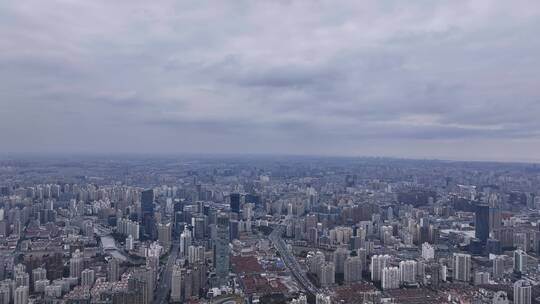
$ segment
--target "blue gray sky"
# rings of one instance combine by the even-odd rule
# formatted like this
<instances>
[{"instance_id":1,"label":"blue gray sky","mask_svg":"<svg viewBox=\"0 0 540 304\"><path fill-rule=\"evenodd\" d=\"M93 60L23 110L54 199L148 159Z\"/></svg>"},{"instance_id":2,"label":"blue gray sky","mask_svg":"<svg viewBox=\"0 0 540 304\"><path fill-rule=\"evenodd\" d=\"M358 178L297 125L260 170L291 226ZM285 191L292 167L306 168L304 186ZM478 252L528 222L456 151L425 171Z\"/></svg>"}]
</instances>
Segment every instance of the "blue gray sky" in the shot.
<instances>
[{"instance_id":1,"label":"blue gray sky","mask_svg":"<svg viewBox=\"0 0 540 304\"><path fill-rule=\"evenodd\" d=\"M0 140L3 152L62 153L241 153L382 156L484 160L540 161L540 1L487 1L483 0L421 1L210 1L64 0L36 1L0 0Z\"/></svg>"}]
</instances>

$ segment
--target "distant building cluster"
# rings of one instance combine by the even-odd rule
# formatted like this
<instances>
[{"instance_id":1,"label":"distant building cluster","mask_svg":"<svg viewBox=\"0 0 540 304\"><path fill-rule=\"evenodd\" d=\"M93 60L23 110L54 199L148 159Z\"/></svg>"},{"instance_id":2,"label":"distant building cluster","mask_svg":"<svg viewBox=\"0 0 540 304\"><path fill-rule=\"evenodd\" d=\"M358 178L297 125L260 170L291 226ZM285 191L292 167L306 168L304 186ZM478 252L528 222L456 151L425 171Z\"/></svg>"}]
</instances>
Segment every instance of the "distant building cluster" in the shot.
<instances>
[{"instance_id":1,"label":"distant building cluster","mask_svg":"<svg viewBox=\"0 0 540 304\"><path fill-rule=\"evenodd\" d=\"M69 163L49 161L0 161L0 304L53 303L141 303L452 303L532 304L539 301L540 289L540 168L534 165L371 159L219 159L130 159L92 159Z\"/></svg>"}]
</instances>

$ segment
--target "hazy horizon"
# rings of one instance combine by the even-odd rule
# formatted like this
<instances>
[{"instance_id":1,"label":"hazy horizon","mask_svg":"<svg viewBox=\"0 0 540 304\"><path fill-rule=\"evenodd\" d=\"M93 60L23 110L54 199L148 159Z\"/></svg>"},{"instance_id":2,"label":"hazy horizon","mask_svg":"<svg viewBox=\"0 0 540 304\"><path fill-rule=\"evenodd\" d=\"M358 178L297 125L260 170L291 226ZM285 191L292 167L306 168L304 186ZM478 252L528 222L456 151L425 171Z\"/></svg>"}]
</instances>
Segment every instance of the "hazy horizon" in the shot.
<instances>
[{"instance_id":1,"label":"hazy horizon","mask_svg":"<svg viewBox=\"0 0 540 304\"><path fill-rule=\"evenodd\" d=\"M27 160L30 158L37 160L42 159L60 159L79 160L98 158L98 159L107 158L115 159L122 158L128 160L145 158L152 159L158 159L162 158L169 159L181 158L194 159L233 159L238 158L269 159L273 158L280 159L298 158L317 159L340 159L353 160L372 159L410 161L458 162L465 163L469 162L488 163L525 164L536 165L540 164L540 160L528 159L514 160L478 158L480 159L441 157L429 157L370 155L347 155L325 154L297 154L275 153L271 154L265 153L204 153L206 152L192 153L183 152L175 153L158 153L108 152L67 153L59 152L42 153L26 152L10 152L8 153L0 153L0 160L12 159L21 160Z\"/></svg>"},{"instance_id":2,"label":"hazy horizon","mask_svg":"<svg viewBox=\"0 0 540 304\"><path fill-rule=\"evenodd\" d=\"M335 2L291 1L257 2L161 1L157 3L97 0L32 2L4 1L0 4L1 34L0 49L0 154L128 154L155 155L196 154L297 155L520 162L539 162L540 138L540 41L537 36L540 25L540 4L535 1L494 2L490 1L404 2L395 1Z\"/></svg>"}]
</instances>

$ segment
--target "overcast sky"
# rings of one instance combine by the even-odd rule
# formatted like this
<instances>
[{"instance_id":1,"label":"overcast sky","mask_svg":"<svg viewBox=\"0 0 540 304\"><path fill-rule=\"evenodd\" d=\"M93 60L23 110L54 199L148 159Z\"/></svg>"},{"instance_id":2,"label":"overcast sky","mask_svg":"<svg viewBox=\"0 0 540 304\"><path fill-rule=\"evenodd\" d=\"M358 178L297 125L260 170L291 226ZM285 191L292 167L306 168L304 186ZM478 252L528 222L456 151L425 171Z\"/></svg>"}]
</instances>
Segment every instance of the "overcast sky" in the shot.
<instances>
[{"instance_id":1,"label":"overcast sky","mask_svg":"<svg viewBox=\"0 0 540 304\"><path fill-rule=\"evenodd\" d=\"M398 157L540 161L540 1L530 1L333 1L190 1L78 0L50 1L1 0L0 8L0 152L69 153L244 153L394 156Z\"/></svg>"}]
</instances>

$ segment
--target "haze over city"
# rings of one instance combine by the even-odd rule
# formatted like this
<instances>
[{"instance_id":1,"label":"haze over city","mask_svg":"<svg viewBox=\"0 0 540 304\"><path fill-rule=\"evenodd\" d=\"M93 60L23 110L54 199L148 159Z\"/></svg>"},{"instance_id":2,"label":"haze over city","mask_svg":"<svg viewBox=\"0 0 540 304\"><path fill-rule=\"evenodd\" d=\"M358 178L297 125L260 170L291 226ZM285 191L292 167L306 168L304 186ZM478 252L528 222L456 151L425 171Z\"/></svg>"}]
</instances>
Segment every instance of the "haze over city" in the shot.
<instances>
[{"instance_id":1,"label":"haze over city","mask_svg":"<svg viewBox=\"0 0 540 304\"><path fill-rule=\"evenodd\" d=\"M539 161L540 104L538 86L540 75L539 5L537 1L415 1L405 4L399 1L161 1L98 1L1 1L0 6L0 120L2 153L139 153L152 154L207 153L378 156L475 160Z\"/></svg>"},{"instance_id":2,"label":"haze over city","mask_svg":"<svg viewBox=\"0 0 540 304\"><path fill-rule=\"evenodd\" d=\"M540 304L540 1L440 0L382 1L277 0L273 1L0 0L0 304Z\"/></svg>"}]
</instances>

